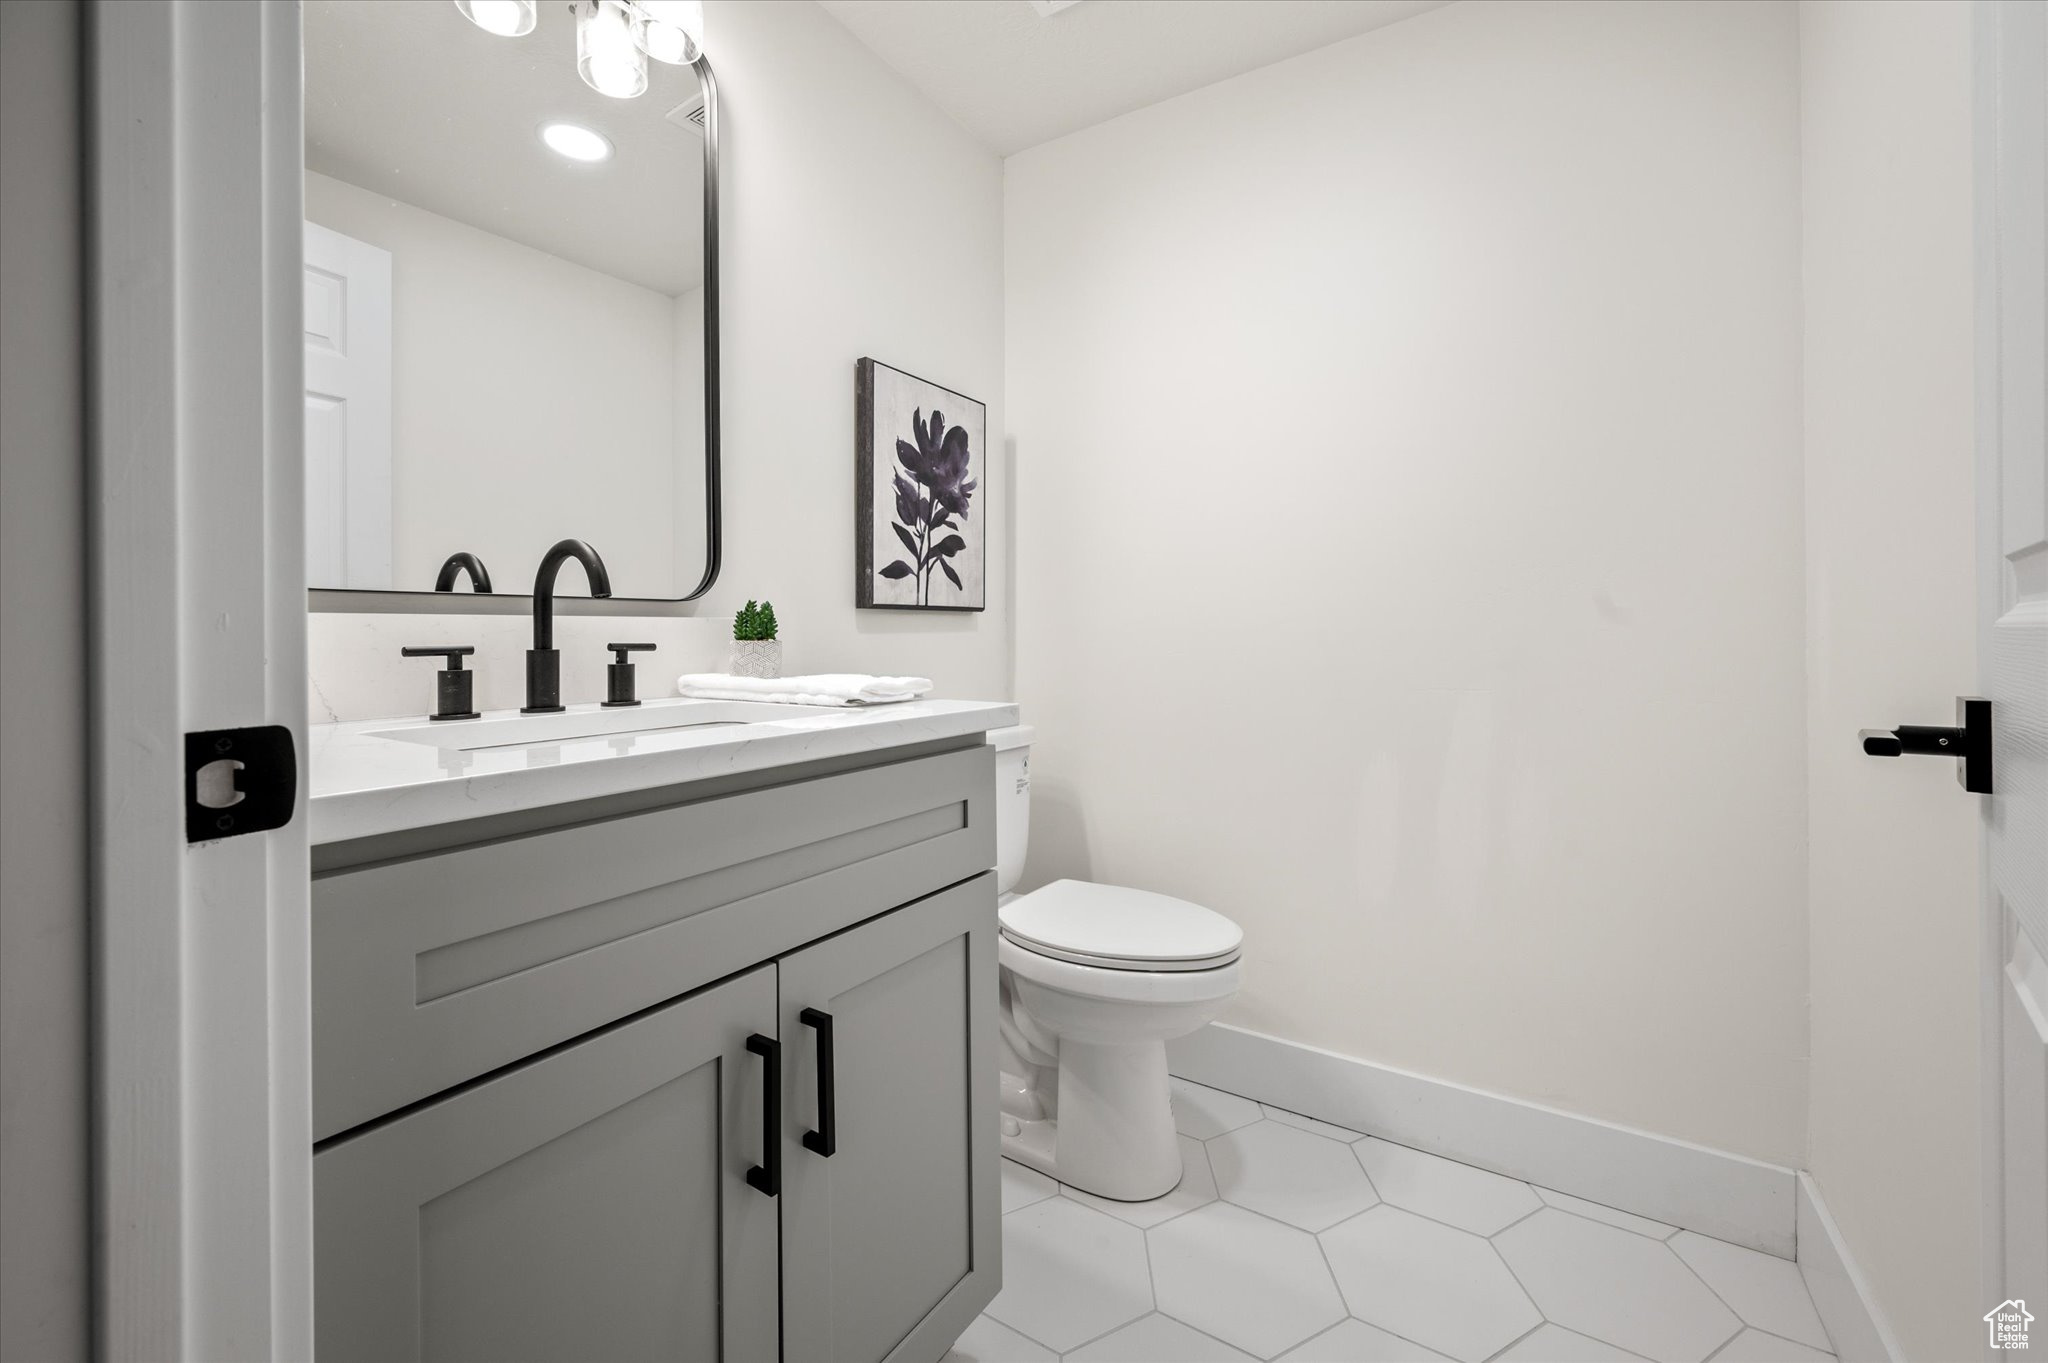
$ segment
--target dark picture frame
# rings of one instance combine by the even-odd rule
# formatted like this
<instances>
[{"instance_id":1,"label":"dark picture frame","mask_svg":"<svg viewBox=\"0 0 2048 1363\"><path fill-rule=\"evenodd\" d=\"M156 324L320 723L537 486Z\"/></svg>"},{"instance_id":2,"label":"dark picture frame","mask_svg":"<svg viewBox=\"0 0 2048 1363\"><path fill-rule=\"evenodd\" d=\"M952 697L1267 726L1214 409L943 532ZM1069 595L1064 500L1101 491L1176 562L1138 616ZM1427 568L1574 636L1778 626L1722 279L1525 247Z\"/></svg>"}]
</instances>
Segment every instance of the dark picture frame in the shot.
<instances>
[{"instance_id":1,"label":"dark picture frame","mask_svg":"<svg viewBox=\"0 0 2048 1363\"><path fill-rule=\"evenodd\" d=\"M856 527L855 600L860 608L970 612L986 610L987 445L985 404L931 381L864 356L856 364Z\"/></svg>"}]
</instances>

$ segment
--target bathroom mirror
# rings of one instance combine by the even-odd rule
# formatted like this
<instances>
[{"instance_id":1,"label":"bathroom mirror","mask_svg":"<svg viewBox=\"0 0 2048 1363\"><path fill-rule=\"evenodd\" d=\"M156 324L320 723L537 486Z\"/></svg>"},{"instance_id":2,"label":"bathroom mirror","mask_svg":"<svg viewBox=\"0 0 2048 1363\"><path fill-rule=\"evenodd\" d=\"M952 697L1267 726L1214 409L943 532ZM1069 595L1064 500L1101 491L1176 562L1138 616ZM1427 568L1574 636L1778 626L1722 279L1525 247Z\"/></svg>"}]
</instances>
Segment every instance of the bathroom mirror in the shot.
<instances>
[{"instance_id":1,"label":"bathroom mirror","mask_svg":"<svg viewBox=\"0 0 2048 1363\"><path fill-rule=\"evenodd\" d=\"M615 598L687 600L709 589L719 566L716 90L709 67L640 59L646 88L630 98L600 93L578 73L581 10L632 18L615 0L541 0L517 36L490 31L450 0L307 0L303 7L305 78L307 580L314 589L432 594L450 555L474 554L497 595L524 596L547 547L566 537L589 541L607 562ZM457 603L440 594L373 600L372 609L449 610ZM454 592L472 592L472 573L449 571ZM622 69L630 88L637 54L628 47Z\"/></svg>"}]
</instances>

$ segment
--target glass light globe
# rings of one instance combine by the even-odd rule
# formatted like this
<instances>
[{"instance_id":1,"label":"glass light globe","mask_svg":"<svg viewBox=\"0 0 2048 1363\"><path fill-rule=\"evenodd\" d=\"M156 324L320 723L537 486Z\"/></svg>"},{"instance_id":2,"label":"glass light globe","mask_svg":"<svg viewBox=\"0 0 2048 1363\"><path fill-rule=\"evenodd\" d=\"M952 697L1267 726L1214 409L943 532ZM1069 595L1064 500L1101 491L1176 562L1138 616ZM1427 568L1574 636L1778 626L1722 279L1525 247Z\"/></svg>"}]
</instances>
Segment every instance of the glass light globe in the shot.
<instances>
[{"instance_id":1,"label":"glass light globe","mask_svg":"<svg viewBox=\"0 0 2048 1363\"><path fill-rule=\"evenodd\" d=\"M576 0L578 72L591 88L613 98L633 98L646 91L649 81L645 55L634 38L638 18L622 0Z\"/></svg>"},{"instance_id":2,"label":"glass light globe","mask_svg":"<svg viewBox=\"0 0 2048 1363\"><path fill-rule=\"evenodd\" d=\"M649 56L664 63L682 65L693 63L703 52L704 18L701 0L638 0L636 7L642 17L635 34L638 45Z\"/></svg>"},{"instance_id":3,"label":"glass light globe","mask_svg":"<svg viewBox=\"0 0 2048 1363\"><path fill-rule=\"evenodd\" d=\"M495 35L509 37L523 36L534 31L537 23L537 0L455 0L457 9L479 27Z\"/></svg>"}]
</instances>

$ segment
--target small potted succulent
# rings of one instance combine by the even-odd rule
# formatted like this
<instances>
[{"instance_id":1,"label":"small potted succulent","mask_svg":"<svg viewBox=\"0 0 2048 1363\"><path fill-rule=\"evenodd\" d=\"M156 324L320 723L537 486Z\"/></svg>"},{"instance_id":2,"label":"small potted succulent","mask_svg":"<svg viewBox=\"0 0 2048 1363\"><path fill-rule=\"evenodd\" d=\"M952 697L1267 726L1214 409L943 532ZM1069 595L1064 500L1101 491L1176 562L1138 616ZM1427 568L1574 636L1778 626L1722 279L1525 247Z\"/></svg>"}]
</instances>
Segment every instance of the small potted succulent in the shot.
<instances>
[{"instance_id":1,"label":"small potted succulent","mask_svg":"<svg viewBox=\"0 0 2048 1363\"><path fill-rule=\"evenodd\" d=\"M781 676L781 644L777 636L778 627L772 604L766 601L757 603L750 599L736 615L734 623L734 646L731 661L731 672L738 676L773 678Z\"/></svg>"}]
</instances>

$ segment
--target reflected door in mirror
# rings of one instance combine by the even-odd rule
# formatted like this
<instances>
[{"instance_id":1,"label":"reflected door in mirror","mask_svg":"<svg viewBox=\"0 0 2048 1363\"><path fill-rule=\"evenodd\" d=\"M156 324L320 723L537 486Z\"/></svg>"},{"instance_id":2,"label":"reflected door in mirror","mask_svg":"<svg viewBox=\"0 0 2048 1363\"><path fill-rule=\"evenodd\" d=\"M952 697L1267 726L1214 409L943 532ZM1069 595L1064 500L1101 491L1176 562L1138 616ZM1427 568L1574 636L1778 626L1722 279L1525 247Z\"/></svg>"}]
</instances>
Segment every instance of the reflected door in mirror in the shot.
<instances>
[{"instance_id":1,"label":"reflected door in mirror","mask_svg":"<svg viewBox=\"0 0 2048 1363\"><path fill-rule=\"evenodd\" d=\"M305 453L309 581L319 584L392 585L391 429L391 258L388 252L308 222L305 234Z\"/></svg>"}]
</instances>

